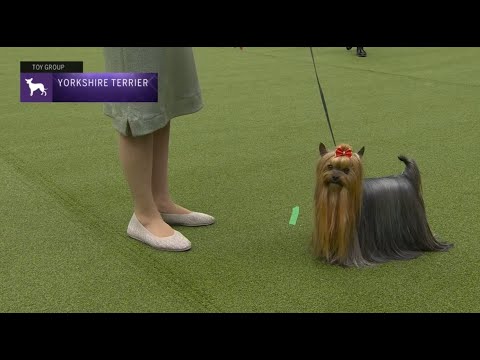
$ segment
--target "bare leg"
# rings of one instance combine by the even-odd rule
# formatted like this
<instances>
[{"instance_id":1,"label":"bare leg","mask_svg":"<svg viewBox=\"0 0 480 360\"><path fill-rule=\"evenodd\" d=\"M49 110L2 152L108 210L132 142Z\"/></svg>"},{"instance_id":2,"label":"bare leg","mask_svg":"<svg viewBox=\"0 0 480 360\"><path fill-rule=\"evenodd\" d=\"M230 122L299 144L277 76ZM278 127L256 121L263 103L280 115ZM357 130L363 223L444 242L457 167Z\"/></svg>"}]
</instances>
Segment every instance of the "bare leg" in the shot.
<instances>
[{"instance_id":1,"label":"bare leg","mask_svg":"<svg viewBox=\"0 0 480 360\"><path fill-rule=\"evenodd\" d=\"M189 214L191 211L175 204L169 192L168 175L169 138L170 132L170 121L164 128L160 129L153 133L153 171L151 179L151 184L154 201L158 210L163 213L176 214Z\"/></svg>"},{"instance_id":2,"label":"bare leg","mask_svg":"<svg viewBox=\"0 0 480 360\"><path fill-rule=\"evenodd\" d=\"M173 235L174 231L169 225L165 223L157 209L152 192L152 173L153 151L153 134L139 137L129 137L120 135L119 142L119 153L124 172L132 194L134 202L134 209L136 216L141 223L146 228L153 234L159 237L165 237Z\"/></svg>"}]
</instances>

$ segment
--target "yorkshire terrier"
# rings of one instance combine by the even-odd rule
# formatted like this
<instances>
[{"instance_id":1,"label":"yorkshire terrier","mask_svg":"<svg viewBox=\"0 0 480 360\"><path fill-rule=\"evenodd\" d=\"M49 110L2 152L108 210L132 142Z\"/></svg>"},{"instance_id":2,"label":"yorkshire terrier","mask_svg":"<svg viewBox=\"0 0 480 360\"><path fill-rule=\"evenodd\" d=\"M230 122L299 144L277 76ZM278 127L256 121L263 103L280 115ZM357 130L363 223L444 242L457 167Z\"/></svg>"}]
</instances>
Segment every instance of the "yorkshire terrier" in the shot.
<instances>
[{"instance_id":1,"label":"yorkshire terrier","mask_svg":"<svg viewBox=\"0 0 480 360\"><path fill-rule=\"evenodd\" d=\"M406 260L415 258L427 251L446 251L454 245L439 242L432 233L427 220L422 194L420 172L414 160L401 156L397 157L407 166L401 175L376 178L363 178L363 170L362 159L365 147L354 153L350 145L340 144L334 151L328 151L322 142L319 147L320 155L316 170L315 206L314 231L312 239L312 250L315 257L336 265L361 267L386 262L392 260Z\"/></svg>"}]
</instances>

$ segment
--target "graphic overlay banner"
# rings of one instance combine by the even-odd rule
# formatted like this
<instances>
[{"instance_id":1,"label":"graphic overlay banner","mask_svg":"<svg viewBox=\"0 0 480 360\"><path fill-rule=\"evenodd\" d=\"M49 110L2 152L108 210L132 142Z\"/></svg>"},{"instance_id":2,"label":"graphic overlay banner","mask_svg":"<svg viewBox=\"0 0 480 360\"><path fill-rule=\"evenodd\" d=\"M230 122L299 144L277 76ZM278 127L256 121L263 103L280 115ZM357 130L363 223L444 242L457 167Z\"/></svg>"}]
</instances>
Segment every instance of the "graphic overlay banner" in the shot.
<instances>
[{"instance_id":1,"label":"graphic overlay banner","mask_svg":"<svg viewBox=\"0 0 480 360\"><path fill-rule=\"evenodd\" d=\"M158 102L158 73L83 73L83 62L21 62L20 85L20 102Z\"/></svg>"},{"instance_id":2,"label":"graphic overlay banner","mask_svg":"<svg viewBox=\"0 0 480 360\"><path fill-rule=\"evenodd\" d=\"M60 72L69 73L83 73L83 62L79 61L20 61L20 73L56 73Z\"/></svg>"}]
</instances>

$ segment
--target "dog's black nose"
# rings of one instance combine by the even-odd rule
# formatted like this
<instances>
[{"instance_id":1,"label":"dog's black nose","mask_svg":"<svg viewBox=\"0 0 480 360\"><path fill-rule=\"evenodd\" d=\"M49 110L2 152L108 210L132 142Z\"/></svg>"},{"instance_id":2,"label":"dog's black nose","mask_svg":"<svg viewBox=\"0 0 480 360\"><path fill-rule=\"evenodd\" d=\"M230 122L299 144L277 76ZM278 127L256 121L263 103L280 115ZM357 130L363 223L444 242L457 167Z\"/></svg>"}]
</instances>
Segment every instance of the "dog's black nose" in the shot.
<instances>
[{"instance_id":1,"label":"dog's black nose","mask_svg":"<svg viewBox=\"0 0 480 360\"><path fill-rule=\"evenodd\" d=\"M332 181L334 182L338 182L339 178L339 177L334 175L333 177L332 175Z\"/></svg>"}]
</instances>

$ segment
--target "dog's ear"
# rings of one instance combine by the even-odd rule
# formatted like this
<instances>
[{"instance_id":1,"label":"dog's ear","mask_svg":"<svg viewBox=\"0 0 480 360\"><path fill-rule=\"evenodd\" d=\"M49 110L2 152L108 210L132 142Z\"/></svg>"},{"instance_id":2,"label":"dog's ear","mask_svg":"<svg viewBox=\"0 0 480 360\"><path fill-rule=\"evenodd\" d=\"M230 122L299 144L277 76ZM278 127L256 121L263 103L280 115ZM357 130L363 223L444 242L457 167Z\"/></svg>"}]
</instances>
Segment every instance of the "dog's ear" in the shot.
<instances>
[{"instance_id":1,"label":"dog's ear","mask_svg":"<svg viewBox=\"0 0 480 360\"><path fill-rule=\"evenodd\" d=\"M362 158L365 150L365 147L362 147L357 153L357 155L361 158Z\"/></svg>"},{"instance_id":2,"label":"dog's ear","mask_svg":"<svg viewBox=\"0 0 480 360\"><path fill-rule=\"evenodd\" d=\"M320 143L319 148L320 155L322 156L322 157L328 153L328 151L323 143Z\"/></svg>"}]
</instances>

